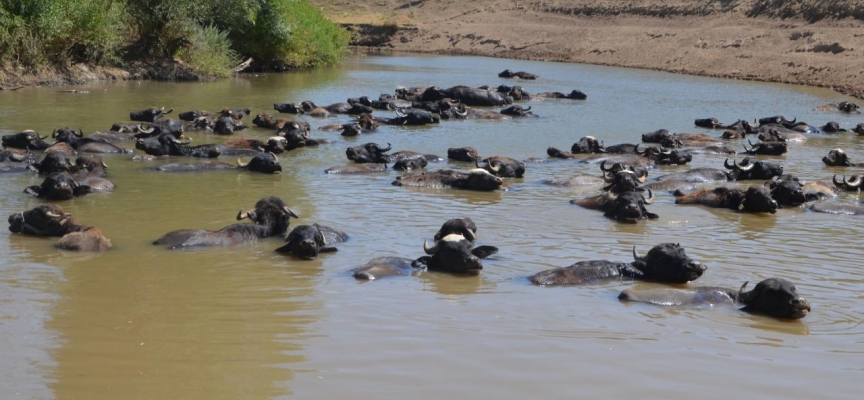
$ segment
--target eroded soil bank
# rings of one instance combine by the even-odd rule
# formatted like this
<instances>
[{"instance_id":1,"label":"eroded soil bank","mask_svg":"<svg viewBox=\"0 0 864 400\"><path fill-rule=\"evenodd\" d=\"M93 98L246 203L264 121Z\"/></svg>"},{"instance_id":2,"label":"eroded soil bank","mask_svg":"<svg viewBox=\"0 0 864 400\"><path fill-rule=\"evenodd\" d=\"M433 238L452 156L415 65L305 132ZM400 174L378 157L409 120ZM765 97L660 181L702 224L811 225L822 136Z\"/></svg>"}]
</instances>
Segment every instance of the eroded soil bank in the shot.
<instances>
[{"instance_id":1,"label":"eroded soil bank","mask_svg":"<svg viewBox=\"0 0 864 400\"><path fill-rule=\"evenodd\" d=\"M802 0L792 1L766 0L548 0L544 1L478 0L467 2L450 0L430 1L383 0L359 3L342 0L312 0L333 20L344 23L396 24L400 29L381 47L398 51L456 54L632 67L698 75L829 87L855 97L864 98L864 9L864 2L857 0L831 1Z\"/></svg>"}]
</instances>

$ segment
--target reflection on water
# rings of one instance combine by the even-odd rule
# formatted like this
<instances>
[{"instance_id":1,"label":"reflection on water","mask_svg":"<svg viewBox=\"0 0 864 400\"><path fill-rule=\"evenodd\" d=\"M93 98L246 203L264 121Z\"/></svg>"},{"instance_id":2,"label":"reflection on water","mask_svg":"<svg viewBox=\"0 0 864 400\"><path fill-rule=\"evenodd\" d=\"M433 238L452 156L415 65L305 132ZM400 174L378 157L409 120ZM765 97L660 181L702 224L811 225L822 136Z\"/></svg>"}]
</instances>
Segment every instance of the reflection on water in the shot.
<instances>
[{"instance_id":1,"label":"reflection on water","mask_svg":"<svg viewBox=\"0 0 864 400\"><path fill-rule=\"evenodd\" d=\"M513 84L495 76L505 68L527 70L544 77L536 82L518 82L530 92L584 90L588 101L543 100L529 103L539 118L505 121L449 121L427 128L385 127L353 139L317 130L320 125L351 120L347 117L323 119L289 116L312 123L312 137L333 139L334 143L283 153L281 176L240 172L169 174L147 170L175 159L133 163L128 155L105 155L115 192L90 195L60 204L84 224L100 227L116 247L105 254L74 254L53 249L55 240L0 234L0 342L6 350L0 364L0 390L26 398L395 398L441 398L457 391L465 397L619 397L658 393L651 397L690 398L711 386L718 396L821 397L823 386L845 398L856 389L864 331L862 324L861 220L788 208L771 215L746 215L727 210L675 205L672 195L660 191L649 209L661 219L623 225L568 201L599 193L599 186L559 187L541 182L584 174L600 176L599 166L566 159L529 163L524 179L507 179L508 191L478 192L395 187L396 170L372 175L328 175L324 169L346 163L344 148L370 142L391 143L394 149L444 155L449 147L473 146L484 156L544 159L549 145L564 149L589 133L610 144L639 141L640 134L662 128L675 132L720 133L693 127L693 119L715 117L724 122L782 114L820 126L831 119L850 129L861 116L817 113L812 107L845 99L822 89L688 77L626 69L465 57L357 57L336 68L277 75L254 74L212 83L123 82L85 85L86 96L59 92L54 88L32 88L0 93L0 129L49 131L64 125L95 133L127 118L130 111L159 105L181 111L239 106L273 114L272 103L311 100L322 106L354 97L392 93L395 86ZM643 254L659 242L680 242L690 256L709 266L697 285L733 287L774 276L790 279L814 308L801 322L780 321L739 311L735 307L675 308L621 304L616 295L634 282L618 280L575 288L539 288L524 279L533 273L592 259L631 261L633 245ZM322 223L347 232L352 238L313 262L273 253L282 243L276 238L224 249L171 251L149 244L167 231L186 228L217 229L235 223L237 212L270 195L281 196L301 218L292 224ZM501 252L486 260L480 276L462 277L436 273L359 283L348 272L378 256L418 257L444 220L470 216L478 225L478 244L498 246ZM830 148L843 147L849 155L864 154L864 145L852 133L817 136L791 146L788 155L770 158L807 181L855 171L824 167L819 160ZM1 174L0 216L42 204L20 191L42 180L31 174ZM722 168L725 156L695 156L691 166ZM225 141L217 135L189 133L195 144ZM441 161L428 168L471 169L470 163ZM842 193L835 202L859 204L858 193ZM271 132L253 128L239 136L262 139ZM657 167L651 177L685 167ZM744 141L732 141L726 145L738 149Z\"/></svg>"}]
</instances>

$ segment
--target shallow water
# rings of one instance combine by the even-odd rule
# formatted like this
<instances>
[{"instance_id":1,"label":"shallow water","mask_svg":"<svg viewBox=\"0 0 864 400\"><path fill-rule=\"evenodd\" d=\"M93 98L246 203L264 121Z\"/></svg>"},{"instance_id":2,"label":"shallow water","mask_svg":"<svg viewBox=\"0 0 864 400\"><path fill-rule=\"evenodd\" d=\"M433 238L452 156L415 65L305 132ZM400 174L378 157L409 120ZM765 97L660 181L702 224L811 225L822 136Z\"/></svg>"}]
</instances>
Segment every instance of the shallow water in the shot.
<instances>
[{"instance_id":1,"label":"shallow water","mask_svg":"<svg viewBox=\"0 0 864 400\"><path fill-rule=\"evenodd\" d=\"M147 167L186 159L132 162L129 155L105 157L116 192L90 195L60 204L84 223L100 227L116 246L105 254L78 254L54 250L53 240L0 233L0 392L3 398L186 399L285 398L493 398L583 398L641 396L686 399L712 391L709 397L747 395L751 397L851 398L859 392L864 348L861 218L812 213L800 208L782 209L773 215L753 215L674 204L674 197L661 192L649 209L661 218L632 225L617 223L567 201L595 193L598 188L551 187L540 181L581 173L600 174L596 165L561 159L529 164L525 178L507 180L508 190L489 193L392 187L398 173L346 176L324 174L324 168L346 164L345 147L369 142L392 143L394 149L446 155L447 147L475 146L483 156L542 157L550 145L564 150L589 133L610 144L639 141L641 134L658 129L719 134L692 126L695 118L715 117L726 123L780 114L819 126L833 120L850 129L864 117L813 111L817 105L849 99L825 89L691 77L629 69L496 59L413 55L396 57L356 57L333 69L273 75L249 75L212 83L121 82L73 87L87 94L62 93L63 88L32 88L0 93L0 130L49 132L64 125L95 133L127 118L130 111L155 106L181 111L239 106L273 114L274 102L312 100L321 105L394 91L395 86L521 84L528 92L584 90L588 101L550 100L528 102L539 118L505 121L446 121L432 128L383 127L376 133L350 139L314 128L349 118L309 119L315 138L332 138L335 143L281 154L284 174L274 176L233 171L193 174L152 172ZM774 276L791 280L814 309L804 320L790 322L747 314L732 308L666 308L618 302L617 293L635 283L617 280L582 287L540 288L528 283L527 275L589 259L630 260L633 245L643 253L661 242L677 242L709 269L695 284L732 287ZM282 197L301 217L292 224L320 223L342 229L352 236L337 252L306 262L276 254L277 238L230 248L174 252L149 244L163 233L180 228L218 229L234 222L235 215L269 194ZM355 281L349 270L377 256L420 257L423 243L449 218L468 216L478 224L478 242L500 247L479 276L462 277L436 273L366 282ZM830 181L832 174L861 173L860 168L827 168L819 160L833 147L843 147L854 161L864 160L864 146L854 133L814 135L775 160L802 179ZM31 173L0 175L0 216L26 210L43 202L20 192L42 180ZM724 156L700 155L687 167L660 167L651 176L698 166L722 167ZM541 80L517 82L496 77L505 68L535 72ZM212 134L189 133L196 144L225 140ZM858 205L859 194L842 193L835 201ZM429 168L470 168L464 163L443 161ZM254 128L242 135L266 139L270 131Z\"/></svg>"}]
</instances>

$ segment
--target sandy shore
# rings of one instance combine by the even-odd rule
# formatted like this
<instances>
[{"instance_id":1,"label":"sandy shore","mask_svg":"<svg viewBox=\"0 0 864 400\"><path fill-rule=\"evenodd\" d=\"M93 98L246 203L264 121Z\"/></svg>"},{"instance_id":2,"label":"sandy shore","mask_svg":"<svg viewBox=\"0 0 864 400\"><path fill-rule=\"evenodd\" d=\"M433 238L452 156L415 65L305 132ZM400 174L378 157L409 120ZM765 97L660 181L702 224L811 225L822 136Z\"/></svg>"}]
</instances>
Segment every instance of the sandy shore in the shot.
<instances>
[{"instance_id":1,"label":"sandy shore","mask_svg":"<svg viewBox=\"0 0 864 400\"><path fill-rule=\"evenodd\" d=\"M641 68L697 75L830 87L844 94L864 99L864 21L854 18L812 20L849 11L853 17L858 6L864 9L864 1L852 0L842 2L842 10L825 9L824 2L805 0L795 2L772 0L715 1L709 0L557 0L542 1L478 0L467 2L450 0L416 1L379 0L361 3L339 0L312 0L332 19L344 23L396 24L401 28L384 47L396 51L478 55L519 59L558 61Z\"/></svg>"}]
</instances>

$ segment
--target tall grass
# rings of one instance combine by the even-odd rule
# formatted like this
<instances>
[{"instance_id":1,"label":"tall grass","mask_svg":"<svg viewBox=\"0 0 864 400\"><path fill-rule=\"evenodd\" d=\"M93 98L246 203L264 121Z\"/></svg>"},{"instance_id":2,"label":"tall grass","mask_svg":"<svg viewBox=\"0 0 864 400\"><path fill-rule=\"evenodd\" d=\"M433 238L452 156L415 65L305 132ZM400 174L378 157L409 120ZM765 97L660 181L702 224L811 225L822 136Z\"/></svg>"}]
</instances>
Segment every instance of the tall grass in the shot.
<instances>
[{"instance_id":1,"label":"tall grass","mask_svg":"<svg viewBox=\"0 0 864 400\"><path fill-rule=\"evenodd\" d=\"M205 76L223 76L230 71L231 64L252 56L257 66L285 66L310 67L338 62L347 47L348 34L337 25L329 21L307 0L0 0L0 58L4 63L26 67L63 66L76 62L105 65L141 60L156 64L178 58Z\"/></svg>"}]
</instances>

